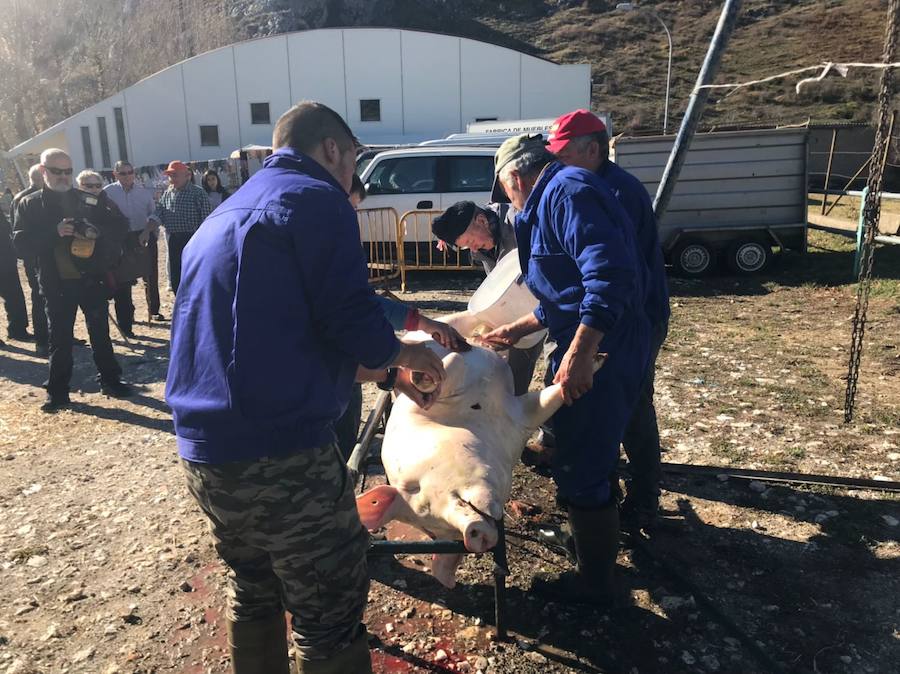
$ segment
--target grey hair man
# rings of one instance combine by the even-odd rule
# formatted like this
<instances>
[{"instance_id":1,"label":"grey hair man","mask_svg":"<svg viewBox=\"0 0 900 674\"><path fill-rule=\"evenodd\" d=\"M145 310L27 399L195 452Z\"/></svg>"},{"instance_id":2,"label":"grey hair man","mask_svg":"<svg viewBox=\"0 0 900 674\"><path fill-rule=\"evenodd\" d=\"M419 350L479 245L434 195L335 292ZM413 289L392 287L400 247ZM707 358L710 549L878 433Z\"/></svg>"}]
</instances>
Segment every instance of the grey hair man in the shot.
<instances>
[{"instance_id":1,"label":"grey hair man","mask_svg":"<svg viewBox=\"0 0 900 674\"><path fill-rule=\"evenodd\" d=\"M131 396L132 390L120 381L121 369L115 357L109 335L107 302L109 297L108 274L116 262L128 226L119 212L98 197L72 188L72 162L67 153L59 149L48 149L41 154L41 171L44 181L43 189L24 198L17 206L14 231L14 243L22 259L37 259L38 279L46 301L49 324L49 376L47 386L47 399L41 409L50 413L69 404L69 385L73 369L73 331L77 310L81 308L86 321L94 360L98 370L102 393L115 397Z\"/></svg>"},{"instance_id":2,"label":"grey hair man","mask_svg":"<svg viewBox=\"0 0 900 674\"><path fill-rule=\"evenodd\" d=\"M542 137L522 135L505 141L495 154L495 201L507 196L519 213L515 222L519 258L527 286L540 302L537 310L482 337L487 341L506 346L545 327L558 346L549 359L555 383L560 384L566 405L553 416L557 445L551 468L559 502L566 507L578 561L576 570L546 578L536 578L531 590L558 601L599 604L616 603L618 593L615 572L619 531L617 503L609 480L619 455L619 447L647 371L649 356L649 322L644 312L646 272L628 217L604 183L595 174L580 168L562 166L546 149ZM593 365L599 356L607 356L603 367L594 374Z\"/></svg>"},{"instance_id":3,"label":"grey hair man","mask_svg":"<svg viewBox=\"0 0 900 674\"><path fill-rule=\"evenodd\" d=\"M35 350L37 355L46 357L49 351L48 342L48 329L44 299L41 293L36 270L36 263L35 259L23 258L23 264L31 295L33 335L35 342ZM10 214L11 225L15 225L15 213L19 203L27 196L42 189L43 185L43 177L40 164L34 164L29 169L28 173L29 185L14 196Z\"/></svg>"},{"instance_id":4,"label":"grey hair man","mask_svg":"<svg viewBox=\"0 0 900 674\"><path fill-rule=\"evenodd\" d=\"M104 194L115 204L128 220L129 232L125 245L127 253L142 261L142 275L149 318L159 321L165 320L160 311L160 300L158 284L158 249L157 234L160 221L156 213L156 204L151 191L136 183L134 167L128 161L118 161L113 168L116 181L104 187ZM114 297L115 310L118 323L123 332L132 333L135 310L132 298L133 281L125 280L120 285Z\"/></svg>"}]
</instances>

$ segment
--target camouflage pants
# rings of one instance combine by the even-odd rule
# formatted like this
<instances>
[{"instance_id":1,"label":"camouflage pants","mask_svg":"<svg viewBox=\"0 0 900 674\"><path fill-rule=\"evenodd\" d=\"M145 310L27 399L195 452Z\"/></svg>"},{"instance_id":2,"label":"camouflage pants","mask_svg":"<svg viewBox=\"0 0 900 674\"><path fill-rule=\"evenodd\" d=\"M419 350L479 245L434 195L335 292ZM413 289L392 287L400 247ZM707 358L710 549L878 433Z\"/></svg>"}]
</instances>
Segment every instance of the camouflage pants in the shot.
<instances>
[{"instance_id":1,"label":"camouflage pants","mask_svg":"<svg viewBox=\"0 0 900 674\"><path fill-rule=\"evenodd\" d=\"M366 562L368 535L358 517L349 476L335 444L320 448L306 449L285 457L264 458L257 461L216 464L202 464L184 461L189 489L210 521L215 548L228 568L229 586L228 618L237 621L262 620L286 609L292 616L293 639L303 659L324 659L347 647L365 630L361 623L369 584Z\"/></svg>"}]
</instances>

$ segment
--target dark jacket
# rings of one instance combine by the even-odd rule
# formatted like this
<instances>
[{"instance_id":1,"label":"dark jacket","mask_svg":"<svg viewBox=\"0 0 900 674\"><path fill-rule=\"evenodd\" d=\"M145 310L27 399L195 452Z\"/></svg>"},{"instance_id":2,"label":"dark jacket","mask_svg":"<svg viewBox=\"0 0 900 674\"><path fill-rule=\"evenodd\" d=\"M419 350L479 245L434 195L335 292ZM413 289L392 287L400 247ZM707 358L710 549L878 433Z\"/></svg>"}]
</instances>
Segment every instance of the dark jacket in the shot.
<instances>
[{"instance_id":1,"label":"dark jacket","mask_svg":"<svg viewBox=\"0 0 900 674\"><path fill-rule=\"evenodd\" d=\"M657 223L650 197L646 189L638 179L611 161L606 160L597 173L609 186L636 228L637 243L648 269L647 298L645 310L653 328L664 332L670 318L670 309L668 287L664 259L659 240Z\"/></svg>"},{"instance_id":2,"label":"dark jacket","mask_svg":"<svg viewBox=\"0 0 900 674\"><path fill-rule=\"evenodd\" d=\"M516 220L516 233L520 262L528 287L541 302L536 314L562 349L567 348L580 323L604 332L599 349L613 356L616 350L633 348L638 343L644 351L649 349L649 323L644 311L647 270L638 248L629 218L606 185L593 172L552 162L546 168Z\"/></svg>"},{"instance_id":3,"label":"dark jacket","mask_svg":"<svg viewBox=\"0 0 900 674\"><path fill-rule=\"evenodd\" d=\"M172 409L180 456L200 463L223 463L284 454L333 442L332 424L346 409L358 364L374 369L384 367L395 358L401 346L370 286L355 214L345 192L317 162L302 154L283 147L265 160L264 167L204 221L183 251L181 282L173 311L170 360L165 397Z\"/></svg>"},{"instance_id":4,"label":"dark jacket","mask_svg":"<svg viewBox=\"0 0 900 674\"><path fill-rule=\"evenodd\" d=\"M17 267L16 256L12 242L12 234L10 225L5 215L0 211L0 269L4 270Z\"/></svg>"},{"instance_id":5,"label":"dark jacket","mask_svg":"<svg viewBox=\"0 0 900 674\"><path fill-rule=\"evenodd\" d=\"M105 280L109 271L118 263L123 243L128 232L128 222L110 200L103 195L97 196L75 189L60 193L44 188L27 196L18 203L16 211L13 239L18 256L25 260L36 259L41 288L46 293L55 291L61 277L66 277L73 267L80 278L90 278L101 281ZM68 253L73 237L59 237L56 226L65 218L74 218L89 222L100 231L92 256L86 260L76 259ZM61 265L68 269L61 274Z\"/></svg>"},{"instance_id":6,"label":"dark jacket","mask_svg":"<svg viewBox=\"0 0 900 674\"><path fill-rule=\"evenodd\" d=\"M20 202L27 196L42 189L40 187L33 185L29 185L29 186L16 194L13 199L10 212L10 222L14 227L15 219L15 212Z\"/></svg>"}]
</instances>

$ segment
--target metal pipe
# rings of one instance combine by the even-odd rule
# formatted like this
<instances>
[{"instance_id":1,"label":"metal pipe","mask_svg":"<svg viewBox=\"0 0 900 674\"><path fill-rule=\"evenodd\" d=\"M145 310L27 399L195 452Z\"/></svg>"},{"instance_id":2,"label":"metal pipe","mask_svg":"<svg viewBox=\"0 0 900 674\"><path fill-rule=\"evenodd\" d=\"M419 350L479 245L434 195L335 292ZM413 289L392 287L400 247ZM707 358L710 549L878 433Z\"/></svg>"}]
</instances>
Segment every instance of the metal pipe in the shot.
<instances>
[{"instance_id":1,"label":"metal pipe","mask_svg":"<svg viewBox=\"0 0 900 674\"><path fill-rule=\"evenodd\" d=\"M827 192L830 180L837 134L837 130L835 127L832 131L832 136L829 153L824 184L824 190L821 211L823 215L826 213L827 201Z\"/></svg>"},{"instance_id":2,"label":"metal pipe","mask_svg":"<svg viewBox=\"0 0 900 674\"><path fill-rule=\"evenodd\" d=\"M508 564L506 551L505 528L502 517L497 523L498 539L496 544L492 550L494 561L493 571L494 579L495 611L495 621L496 637L498 641L505 641L508 637L506 629L505 611L506 601L506 589L505 580L508 573Z\"/></svg>"},{"instance_id":3,"label":"metal pipe","mask_svg":"<svg viewBox=\"0 0 900 674\"><path fill-rule=\"evenodd\" d=\"M381 418L384 414L390 401L390 393L385 391L380 393L367 419L361 435L347 463L355 488L359 478L361 465L368 453L369 446L378 429Z\"/></svg>"},{"instance_id":4,"label":"metal pipe","mask_svg":"<svg viewBox=\"0 0 900 674\"><path fill-rule=\"evenodd\" d=\"M666 211L692 139L709 95L709 89L702 87L714 81L724 52L741 6L741 0L726 0L696 83L683 118L654 200L654 212L659 222Z\"/></svg>"}]
</instances>

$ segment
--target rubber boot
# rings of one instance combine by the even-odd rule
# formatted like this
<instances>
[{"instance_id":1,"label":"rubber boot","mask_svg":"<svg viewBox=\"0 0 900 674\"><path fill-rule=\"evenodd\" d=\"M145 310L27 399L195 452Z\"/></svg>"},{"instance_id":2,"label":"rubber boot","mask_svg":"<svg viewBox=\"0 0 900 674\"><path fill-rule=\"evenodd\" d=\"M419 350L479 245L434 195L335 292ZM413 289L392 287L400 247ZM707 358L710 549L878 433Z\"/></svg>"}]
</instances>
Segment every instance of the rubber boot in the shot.
<instances>
[{"instance_id":1,"label":"rubber boot","mask_svg":"<svg viewBox=\"0 0 900 674\"><path fill-rule=\"evenodd\" d=\"M228 621L227 626L228 642L232 660L232 670L234 674L290 674L290 665L287 647L287 629L284 614L280 613L267 619L251 621Z\"/></svg>"},{"instance_id":2,"label":"rubber boot","mask_svg":"<svg viewBox=\"0 0 900 674\"><path fill-rule=\"evenodd\" d=\"M532 582L531 591L553 601L582 604L604 607L615 607L620 601L615 575L616 562L619 546L619 525L618 510L614 501L600 508L588 510L568 507L569 521L578 562L576 570L558 574L537 576Z\"/></svg>"},{"instance_id":3,"label":"rubber boot","mask_svg":"<svg viewBox=\"0 0 900 674\"><path fill-rule=\"evenodd\" d=\"M364 632L346 648L329 658L320 660L306 660L297 655L298 674L372 674L371 656L368 645L367 634Z\"/></svg>"}]
</instances>

